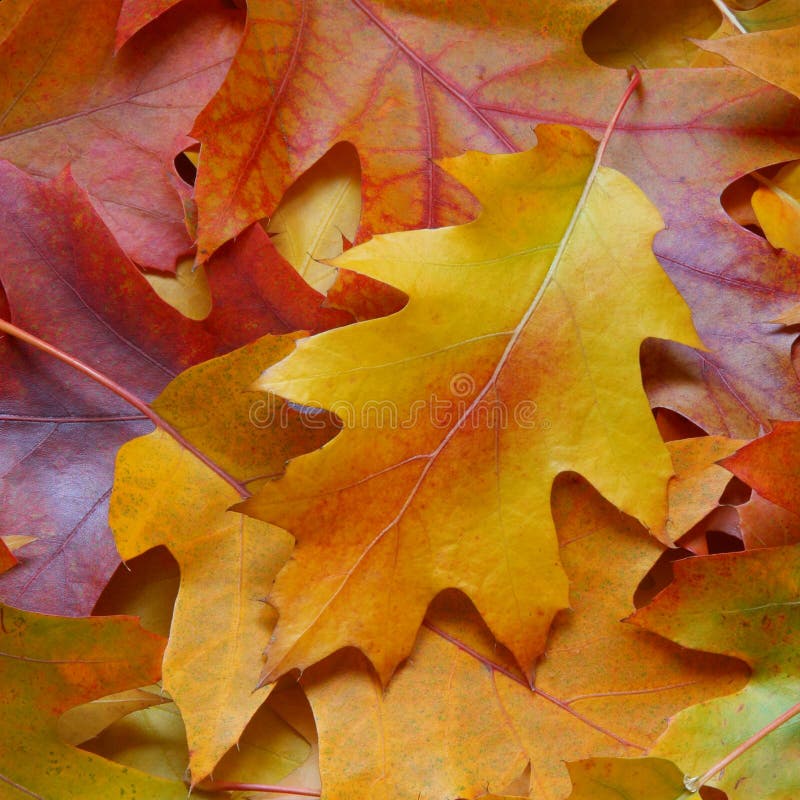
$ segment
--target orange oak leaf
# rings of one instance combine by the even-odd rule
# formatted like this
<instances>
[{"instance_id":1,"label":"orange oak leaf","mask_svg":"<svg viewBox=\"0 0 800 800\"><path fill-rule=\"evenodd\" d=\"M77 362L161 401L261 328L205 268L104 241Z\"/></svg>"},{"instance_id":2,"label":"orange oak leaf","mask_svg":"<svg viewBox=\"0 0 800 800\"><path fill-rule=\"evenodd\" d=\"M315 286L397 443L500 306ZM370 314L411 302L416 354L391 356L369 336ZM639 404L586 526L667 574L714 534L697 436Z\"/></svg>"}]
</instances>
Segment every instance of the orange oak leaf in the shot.
<instances>
[{"instance_id":1,"label":"orange oak leaf","mask_svg":"<svg viewBox=\"0 0 800 800\"><path fill-rule=\"evenodd\" d=\"M360 237L389 230L464 221L467 196L434 169L431 159L477 148L501 153L532 145L531 125L542 122L562 122L602 131L625 81L624 72L600 67L584 52L583 33L613 0L576 0L519 5L508 0L433 6L425 0L411 0L401 3L354 0L339 3L251 0L244 40L223 86L199 118L193 134L203 141L204 153L198 177L197 198L200 210L199 241L201 254L205 256L252 221L270 215L292 180L312 165L334 142L349 141L357 148L363 166L365 211ZM713 91L715 100L739 88L702 78L681 99L693 106ZM656 108L668 105L661 97L674 95L675 76L654 74L647 86ZM649 122L629 129L641 147L654 131ZM675 126L659 123L674 134Z\"/></svg>"},{"instance_id":2,"label":"orange oak leaf","mask_svg":"<svg viewBox=\"0 0 800 800\"><path fill-rule=\"evenodd\" d=\"M174 270L176 257L192 248L185 226L181 197L188 197L188 188L178 178L172 160L191 140L185 135L197 114L219 85L239 39L241 18L238 12L204 0L182 4L117 55L113 51L119 2L112 0L34 0L0 47L0 156L37 176L53 177L69 163L76 181L87 190L95 207L127 253L142 266L168 271Z\"/></svg>"},{"instance_id":3,"label":"orange oak leaf","mask_svg":"<svg viewBox=\"0 0 800 800\"><path fill-rule=\"evenodd\" d=\"M411 297L400 313L299 341L296 351L266 372L256 385L306 405L323 406L343 417L344 432L317 453L292 462L284 478L265 486L241 507L247 512L287 528L299 541L295 556L279 576L271 597L281 614L266 666L271 679L293 667L304 668L346 644L362 648L385 682L411 646L429 601L443 588L460 588L471 598L495 635L512 650L527 673L541 652L553 615L568 602L549 509L551 482L561 471L578 470L610 499L663 536L667 483L673 468L639 384L638 348L646 336L670 337L700 347L687 309L652 255L651 241L661 224L657 211L626 177L598 165L595 141L574 127L539 126L537 147L527 153L494 157L474 152L442 164L484 204L480 217L464 226L381 236L347 252L333 263L396 286Z\"/></svg>"},{"instance_id":4,"label":"orange oak leaf","mask_svg":"<svg viewBox=\"0 0 800 800\"><path fill-rule=\"evenodd\" d=\"M57 720L66 710L107 694L151 683L159 677L163 639L142 629L134 619L125 617L75 619L40 615L1 606L0 619L0 724L6 733L0 755L0 794L5 798L30 797L43 798L70 797L100 800L122 796L150 797L162 800L185 800L187 789L181 782L168 781L127 768L83 752L60 740Z\"/></svg>"},{"instance_id":5,"label":"orange oak leaf","mask_svg":"<svg viewBox=\"0 0 800 800\"><path fill-rule=\"evenodd\" d=\"M800 442L800 422L776 422L772 432L763 437L752 442L721 462L724 467L732 472L768 500L796 514L800 514Z\"/></svg>"},{"instance_id":6,"label":"orange oak leaf","mask_svg":"<svg viewBox=\"0 0 800 800\"><path fill-rule=\"evenodd\" d=\"M570 789L563 761L594 756L640 755L654 743L672 714L693 703L738 689L746 680L747 671L739 662L689 651L621 621L631 612L633 591L662 549L636 522L622 515L579 478L560 480L552 498L564 565L571 582L571 609L556 617L544 655L537 665L533 687L529 686L506 651L496 643L462 595L444 595L435 602L407 662L401 666L385 690L362 655L350 649L304 672L301 682L312 705L319 730L321 775L326 797L385 800L448 797L473 798L488 792L502 793L530 762L530 794L538 800L561 800Z\"/></svg>"},{"instance_id":7,"label":"orange oak leaf","mask_svg":"<svg viewBox=\"0 0 800 800\"><path fill-rule=\"evenodd\" d=\"M742 35L736 35L712 41L696 42L699 46L708 51L722 56L731 63L795 95L800 95L800 69L797 62L796 54L800 41L800 25L785 28Z\"/></svg>"},{"instance_id":8,"label":"orange oak leaf","mask_svg":"<svg viewBox=\"0 0 800 800\"><path fill-rule=\"evenodd\" d=\"M731 473L716 463L737 450L745 442L719 437L696 437L668 443L676 475L669 482L669 516L667 522L668 537L672 542L676 540L717 507L725 487L731 479Z\"/></svg>"}]
</instances>

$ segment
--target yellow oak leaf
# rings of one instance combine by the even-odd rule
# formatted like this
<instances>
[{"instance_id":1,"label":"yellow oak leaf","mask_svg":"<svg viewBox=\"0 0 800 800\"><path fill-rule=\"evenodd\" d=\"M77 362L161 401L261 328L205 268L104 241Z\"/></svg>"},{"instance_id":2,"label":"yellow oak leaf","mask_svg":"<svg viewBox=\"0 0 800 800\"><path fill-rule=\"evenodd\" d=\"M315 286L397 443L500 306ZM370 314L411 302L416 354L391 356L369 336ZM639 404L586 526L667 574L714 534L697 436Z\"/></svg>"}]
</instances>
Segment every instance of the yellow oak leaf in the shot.
<instances>
[{"instance_id":1,"label":"yellow oak leaf","mask_svg":"<svg viewBox=\"0 0 800 800\"><path fill-rule=\"evenodd\" d=\"M664 759L652 758L631 759L591 758L567 764L574 789L567 800L619 800L626 797L645 797L649 800L674 800L687 795L684 791L683 775L675 764Z\"/></svg>"},{"instance_id":2,"label":"yellow oak leaf","mask_svg":"<svg viewBox=\"0 0 800 800\"><path fill-rule=\"evenodd\" d=\"M166 545L180 566L180 582L164 663L164 685L180 709L186 726L193 782L205 779L226 751L237 742L244 727L268 695L268 688L255 692L263 662L262 651L272 629L275 613L264 601L274 576L291 553L291 538L281 529L227 510L241 497L235 489L194 455L160 430L127 443L119 452L109 516L117 547L124 561L158 545ZM199 365L179 375L153 403L153 408L238 481L257 481L282 470L286 458L319 445L330 435L323 424L304 426L299 418L282 415L274 426L261 425L265 413L286 412L285 408L246 388L265 366L284 356L292 347L292 337L266 337L225 356Z\"/></svg>"},{"instance_id":3,"label":"yellow oak leaf","mask_svg":"<svg viewBox=\"0 0 800 800\"><path fill-rule=\"evenodd\" d=\"M687 308L652 254L652 238L663 225L657 211L638 188L621 173L598 165L596 142L579 129L550 125L537 127L538 147L520 154L492 156L474 152L440 163L484 205L479 218L463 226L383 235L347 252L333 263L395 286L411 298L399 313L298 341L296 351L266 372L256 385L304 405L327 408L340 416L344 430L322 450L291 462L284 478L265 485L239 508L288 529L298 540L293 558L281 572L270 597L281 615L268 654L266 680L294 668L302 669L347 644L362 649L385 682L410 650L428 604L442 589L458 588L469 596L498 639L509 647L527 673L541 652L554 614L568 605L566 577L560 564L550 508L551 481L563 471L577 471L620 508L663 537L667 482L673 471L640 383L639 348L651 335L701 347Z\"/></svg>"},{"instance_id":4,"label":"yellow oak leaf","mask_svg":"<svg viewBox=\"0 0 800 800\"><path fill-rule=\"evenodd\" d=\"M166 779L183 780L189 756L183 721L175 704L165 699L161 704L135 711L110 724L82 748L111 760ZM303 764L310 751L309 744L266 705L262 705L246 728L239 743L225 755L214 771L214 780L219 783L235 782L274 783ZM207 798L211 795L202 791L202 783L199 791L195 787L191 797ZM217 797L226 795L212 794Z\"/></svg>"},{"instance_id":5,"label":"yellow oak leaf","mask_svg":"<svg viewBox=\"0 0 800 800\"><path fill-rule=\"evenodd\" d=\"M593 60L603 65L626 69L633 64L642 69L693 66L698 50L689 37L705 38L714 34L722 22L720 12L712 3L701 0L665 0L659 4L659 14L653 14L647 5L633 0L617 0L590 24L583 36L584 49Z\"/></svg>"},{"instance_id":6,"label":"yellow oak leaf","mask_svg":"<svg viewBox=\"0 0 800 800\"><path fill-rule=\"evenodd\" d=\"M800 165L796 160L785 165L771 178L759 173L753 174L761 185L752 193L751 202L756 219L768 241L776 248L783 248L796 255L800 255Z\"/></svg>"},{"instance_id":7,"label":"yellow oak leaf","mask_svg":"<svg viewBox=\"0 0 800 800\"><path fill-rule=\"evenodd\" d=\"M337 257L343 251L343 237L352 242L355 238L361 210L361 173L358 155L352 145L343 142L336 145L298 179L287 191L265 227L272 236L275 247L309 284L319 292L326 293L336 279L336 270L321 260Z\"/></svg>"}]
</instances>

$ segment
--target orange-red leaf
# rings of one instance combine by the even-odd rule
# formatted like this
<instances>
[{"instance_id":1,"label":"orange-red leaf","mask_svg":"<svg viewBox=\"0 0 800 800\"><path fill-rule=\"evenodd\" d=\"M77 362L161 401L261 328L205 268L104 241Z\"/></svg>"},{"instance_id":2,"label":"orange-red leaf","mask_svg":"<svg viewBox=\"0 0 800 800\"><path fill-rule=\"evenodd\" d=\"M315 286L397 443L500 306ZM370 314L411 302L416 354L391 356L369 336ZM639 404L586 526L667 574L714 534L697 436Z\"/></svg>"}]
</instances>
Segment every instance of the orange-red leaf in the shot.
<instances>
[{"instance_id":1,"label":"orange-red leaf","mask_svg":"<svg viewBox=\"0 0 800 800\"><path fill-rule=\"evenodd\" d=\"M34 0L0 47L0 156L38 176L55 176L69 163L78 183L87 190L98 212L131 257L141 265L167 271L174 270L176 257L192 247L185 228L182 201L190 192L176 174L172 159L191 141L186 135L197 113L219 85L237 43L240 30L240 14L209 0L196 0L181 5L118 54L114 54L115 26L119 9L119 0Z\"/></svg>"},{"instance_id":2,"label":"orange-red leaf","mask_svg":"<svg viewBox=\"0 0 800 800\"><path fill-rule=\"evenodd\" d=\"M800 422L778 422L771 433L747 445L720 463L746 483L754 488L765 498L795 513L800 515Z\"/></svg>"}]
</instances>

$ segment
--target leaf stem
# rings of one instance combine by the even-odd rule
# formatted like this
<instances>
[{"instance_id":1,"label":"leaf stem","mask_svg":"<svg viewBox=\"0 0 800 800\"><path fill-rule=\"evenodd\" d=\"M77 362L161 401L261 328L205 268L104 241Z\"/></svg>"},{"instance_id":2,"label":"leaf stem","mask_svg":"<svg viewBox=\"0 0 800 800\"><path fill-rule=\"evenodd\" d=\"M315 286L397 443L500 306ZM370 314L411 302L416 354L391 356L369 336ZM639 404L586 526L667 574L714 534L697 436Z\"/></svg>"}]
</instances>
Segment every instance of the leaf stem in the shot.
<instances>
[{"instance_id":1,"label":"leaf stem","mask_svg":"<svg viewBox=\"0 0 800 800\"><path fill-rule=\"evenodd\" d=\"M611 118L608 123L602 138L599 144L594 163L594 167L589 179L587 181L585 185L590 188L598 168L601 162L610 139L615 129L619 119L632 95L642 82L641 74L637 67L631 65L628 69L629 83L616 108ZM588 187L584 193L588 194ZM581 204L579 201L579 208Z\"/></svg>"},{"instance_id":2,"label":"leaf stem","mask_svg":"<svg viewBox=\"0 0 800 800\"><path fill-rule=\"evenodd\" d=\"M242 498L250 497L250 492L238 481L199 450L176 429L153 410L150 405L105 375L76 358L8 321L0 317L0 330L50 355L80 372L111 391L139 411L165 433L172 437L176 442L192 454L216 474L234 488Z\"/></svg>"},{"instance_id":3,"label":"leaf stem","mask_svg":"<svg viewBox=\"0 0 800 800\"><path fill-rule=\"evenodd\" d=\"M749 32L744 26L735 14L727 5L723 0L712 0L713 3L721 13L724 19L726 19L741 33L746 34Z\"/></svg>"},{"instance_id":4,"label":"leaf stem","mask_svg":"<svg viewBox=\"0 0 800 800\"><path fill-rule=\"evenodd\" d=\"M318 790L300 787L289 787L277 785L256 784L229 782L211 782L202 782L198 787L204 791L212 792L231 791L245 791L269 793L280 793L308 797L321 797L321 792Z\"/></svg>"},{"instance_id":5,"label":"leaf stem","mask_svg":"<svg viewBox=\"0 0 800 800\"><path fill-rule=\"evenodd\" d=\"M800 702L798 702L774 720L739 745L725 757L715 764L704 774L696 778L687 777L684 782L687 789L692 792L696 792L717 774L746 751L800 712Z\"/></svg>"}]
</instances>

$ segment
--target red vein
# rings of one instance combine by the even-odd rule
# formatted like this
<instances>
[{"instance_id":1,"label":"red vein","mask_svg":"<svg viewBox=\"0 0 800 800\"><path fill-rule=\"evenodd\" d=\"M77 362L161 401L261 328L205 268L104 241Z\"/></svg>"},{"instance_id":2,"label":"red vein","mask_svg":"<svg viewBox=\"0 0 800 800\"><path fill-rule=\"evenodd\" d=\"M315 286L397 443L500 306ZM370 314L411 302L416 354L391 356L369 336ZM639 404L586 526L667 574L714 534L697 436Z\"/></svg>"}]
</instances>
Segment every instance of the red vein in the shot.
<instances>
[{"instance_id":1,"label":"red vein","mask_svg":"<svg viewBox=\"0 0 800 800\"><path fill-rule=\"evenodd\" d=\"M427 171L428 175L427 186L427 216L425 227L429 228L433 227L434 222L433 218L435 167L433 161L434 156L433 125L430 101L427 88L425 84L425 74L423 69L420 65L420 90L423 101L423 107L425 114L425 121L427 153Z\"/></svg>"},{"instance_id":2,"label":"red vein","mask_svg":"<svg viewBox=\"0 0 800 800\"><path fill-rule=\"evenodd\" d=\"M292 48L288 63L279 86L272 93L272 101L255 140L249 150L248 156L238 171L231 189L228 194L227 203L218 216L228 215L233 202L233 198L237 195L269 131L270 125L277 112L278 104L285 91L298 59L307 25L308 10L306 2L302 2L300 19L297 28L297 33L292 44ZM262 48L257 48L264 64L265 72L268 76Z\"/></svg>"},{"instance_id":3,"label":"red vein","mask_svg":"<svg viewBox=\"0 0 800 800\"><path fill-rule=\"evenodd\" d=\"M465 643L445 631L426 619L424 619L422 625L474 658L490 669L491 671L500 673L528 689L534 691L539 691L532 688L524 678L478 652Z\"/></svg>"},{"instance_id":4,"label":"red vein","mask_svg":"<svg viewBox=\"0 0 800 800\"><path fill-rule=\"evenodd\" d=\"M178 444L191 453L216 474L234 488L241 497L245 498L251 495L244 486L187 440L181 433L152 409L148 404L113 380L83 362L6 320L0 318L0 330L37 348L77 370L114 393L139 411L165 433L173 438Z\"/></svg>"},{"instance_id":5,"label":"red vein","mask_svg":"<svg viewBox=\"0 0 800 800\"><path fill-rule=\"evenodd\" d=\"M62 417L46 416L12 415L14 414L0 414L0 421L27 423L41 423L64 424L115 422L145 420L146 416L142 414L94 416L90 417L76 417L66 416Z\"/></svg>"},{"instance_id":6,"label":"red vein","mask_svg":"<svg viewBox=\"0 0 800 800\"><path fill-rule=\"evenodd\" d=\"M640 750L644 752L646 748L629 741L598 724L579 712L570 707L568 703L534 686L529 685L524 679L507 668L489 659L460 640L425 619L422 624L431 631L457 647L458 649L474 658L492 671L499 673L553 704L593 729L611 738L624 746Z\"/></svg>"},{"instance_id":7,"label":"red vein","mask_svg":"<svg viewBox=\"0 0 800 800\"><path fill-rule=\"evenodd\" d=\"M683 261L658 251L654 251L657 257L716 282L722 283L741 288L746 291L761 292L771 296L779 295L791 298L796 297L795 293L773 286L761 284L744 278L717 273Z\"/></svg>"},{"instance_id":8,"label":"red vein","mask_svg":"<svg viewBox=\"0 0 800 800\"><path fill-rule=\"evenodd\" d=\"M361 0L352 0L353 4L389 39L414 63L422 70L428 73L449 93L456 98L472 112L511 152L515 152L517 148L501 129L496 126L470 98L448 80L446 76L426 62L393 32L389 26L378 17L376 13Z\"/></svg>"}]
</instances>

